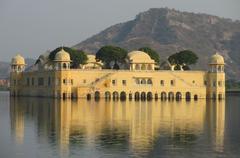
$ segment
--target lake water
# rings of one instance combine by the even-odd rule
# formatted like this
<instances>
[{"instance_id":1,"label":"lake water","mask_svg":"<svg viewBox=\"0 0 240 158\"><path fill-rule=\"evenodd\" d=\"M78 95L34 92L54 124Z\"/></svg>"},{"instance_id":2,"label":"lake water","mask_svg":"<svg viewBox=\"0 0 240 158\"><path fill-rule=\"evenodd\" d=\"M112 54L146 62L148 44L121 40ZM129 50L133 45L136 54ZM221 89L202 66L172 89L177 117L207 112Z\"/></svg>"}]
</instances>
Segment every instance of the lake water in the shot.
<instances>
[{"instance_id":1,"label":"lake water","mask_svg":"<svg viewBox=\"0 0 240 158\"><path fill-rule=\"evenodd\" d=\"M226 100L222 101L201 100L188 102L184 101L159 101L143 102L127 101L123 102L119 101L109 101L101 100L97 102L84 100L70 101L61 101L52 99L40 98L9 98L8 92L0 92L0 158L30 158L62 157L111 158L136 157L193 158L208 158L213 157L236 158L240 158L240 96L236 95L228 95Z\"/></svg>"}]
</instances>

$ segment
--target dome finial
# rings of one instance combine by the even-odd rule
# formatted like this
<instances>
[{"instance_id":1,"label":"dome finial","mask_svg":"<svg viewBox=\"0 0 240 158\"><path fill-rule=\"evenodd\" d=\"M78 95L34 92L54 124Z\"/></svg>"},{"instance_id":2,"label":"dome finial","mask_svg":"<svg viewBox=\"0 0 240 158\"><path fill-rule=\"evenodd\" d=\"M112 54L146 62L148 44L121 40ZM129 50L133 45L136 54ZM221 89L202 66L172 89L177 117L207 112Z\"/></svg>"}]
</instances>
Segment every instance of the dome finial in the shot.
<instances>
[{"instance_id":1,"label":"dome finial","mask_svg":"<svg viewBox=\"0 0 240 158\"><path fill-rule=\"evenodd\" d=\"M11 64L14 65L25 65L25 60L18 52L16 56L12 58Z\"/></svg>"},{"instance_id":2,"label":"dome finial","mask_svg":"<svg viewBox=\"0 0 240 158\"><path fill-rule=\"evenodd\" d=\"M55 57L55 61L67 62L71 62L70 56L69 53L64 50L62 46L62 49L58 52L56 53Z\"/></svg>"},{"instance_id":3,"label":"dome finial","mask_svg":"<svg viewBox=\"0 0 240 158\"><path fill-rule=\"evenodd\" d=\"M210 61L210 65L220 65L218 64L222 65L226 64L224 63L224 59L222 55L221 56L219 52L215 52L215 54L211 57Z\"/></svg>"}]
</instances>

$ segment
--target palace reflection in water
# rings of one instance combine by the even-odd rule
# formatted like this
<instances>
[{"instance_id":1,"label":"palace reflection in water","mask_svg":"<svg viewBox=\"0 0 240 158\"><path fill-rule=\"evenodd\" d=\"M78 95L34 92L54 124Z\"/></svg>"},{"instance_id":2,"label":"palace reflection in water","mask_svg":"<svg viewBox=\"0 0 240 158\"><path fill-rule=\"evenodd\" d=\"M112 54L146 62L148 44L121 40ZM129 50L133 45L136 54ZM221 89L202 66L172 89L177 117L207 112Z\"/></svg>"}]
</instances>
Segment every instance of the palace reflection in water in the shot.
<instances>
[{"instance_id":1,"label":"palace reflection in water","mask_svg":"<svg viewBox=\"0 0 240 158\"><path fill-rule=\"evenodd\" d=\"M52 146L60 151L61 155L77 155L76 151L83 151L88 148L94 155L110 153L114 155L122 156L130 154L134 156L148 156L155 155L157 150L163 153L172 150L178 152L177 149L186 148L193 149L200 148L203 143L208 144L217 152L222 152L224 148L225 122L225 101L202 100L186 102L187 101L151 101L153 102L129 101L124 102L118 101L108 101L100 100L99 102L83 100L70 101L63 101L51 99L35 98L11 98L10 103L11 131L17 143L22 144L26 141L25 137L26 133L26 126L33 126L38 141L48 146Z\"/></svg>"}]
</instances>

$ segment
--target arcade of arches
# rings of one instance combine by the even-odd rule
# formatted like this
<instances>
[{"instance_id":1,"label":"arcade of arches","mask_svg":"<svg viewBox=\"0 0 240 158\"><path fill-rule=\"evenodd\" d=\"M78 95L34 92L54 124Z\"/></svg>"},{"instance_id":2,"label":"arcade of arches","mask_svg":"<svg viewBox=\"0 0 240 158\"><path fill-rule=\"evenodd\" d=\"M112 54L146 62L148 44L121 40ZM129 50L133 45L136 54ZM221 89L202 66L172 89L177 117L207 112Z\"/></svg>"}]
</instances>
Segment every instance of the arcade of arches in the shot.
<instances>
[{"instance_id":1,"label":"arcade of arches","mask_svg":"<svg viewBox=\"0 0 240 158\"><path fill-rule=\"evenodd\" d=\"M98 91L95 91L94 94L91 95L89 92L86 97L89 101L92 97L93 98L97 100L101 98L105 98L107 100L113 99L114 100L124 100L129 99L129 100L133 99L138 100L150 100L154 99L169 100L179 100L184 99L189 100L194 99L192 100L197 100L199 99L199 95L198 94L194 94L190 92L163 92L158 92L160 93L154 92L132 92L128 93L124 91L119 91L121 92L115 91L112 92L108 91L102 93ZM221 99L221 94L219 94L219 99Z\"/></svg>"}]
</instances>

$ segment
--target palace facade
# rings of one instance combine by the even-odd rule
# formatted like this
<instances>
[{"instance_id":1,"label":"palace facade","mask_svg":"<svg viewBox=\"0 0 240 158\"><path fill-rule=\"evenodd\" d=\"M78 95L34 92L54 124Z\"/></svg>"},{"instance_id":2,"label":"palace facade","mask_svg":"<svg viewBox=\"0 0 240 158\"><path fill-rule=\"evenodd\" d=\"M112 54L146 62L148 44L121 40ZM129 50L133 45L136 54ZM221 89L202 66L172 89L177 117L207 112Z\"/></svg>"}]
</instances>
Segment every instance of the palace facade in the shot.
<instances>
[{"instance_id":1,"label":"palace facade","mask_svg":"<svg viewBox=\"0 0 240 158\"><path fill-rule=\"evenodd\" d=\"M221 99L225 99L225 83L224 62L224 58L217 53L212 56L209 61L209 71L197 71L191 70L187 71L179 70L156 70L156 64L147 53L140 51L135 51L128 53L127 62L127 68L118 70L108 69L102 69L102 62L96 60L94 55L89 55L87 63L78 69L71 69L70 67L71 61L69 53L62 49L56 54L55 59L51 64L47 63L48 67L25 71L25 61L23 57L18 55L13 58L11 64L10 87L10 92L11 96L21 96L44 97L63 98L68 99L75 98L100 99L98 98L115 99L148 99L194 99L196 100L202 98Z\"/></svg>"}]
</instances>

